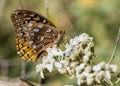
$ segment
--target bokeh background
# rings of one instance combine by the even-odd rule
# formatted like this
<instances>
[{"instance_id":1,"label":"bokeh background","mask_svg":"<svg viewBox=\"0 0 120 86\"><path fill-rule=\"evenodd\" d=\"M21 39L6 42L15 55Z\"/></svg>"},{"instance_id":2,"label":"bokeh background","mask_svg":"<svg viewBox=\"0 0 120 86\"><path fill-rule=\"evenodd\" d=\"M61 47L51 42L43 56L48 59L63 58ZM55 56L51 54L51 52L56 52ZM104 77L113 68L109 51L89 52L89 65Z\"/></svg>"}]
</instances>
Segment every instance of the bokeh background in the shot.
<instances>
[{"instance_id":1,"label":"bokeh background","mask_svg":"<svg viewBox=\"0 0 120 86\"><path fill-rule=\"evenodd\" d=\"M96 58L94 59L95 63L99 62L104 61L108 62L111 56L113 49L115 45L117 34L120 27L120 0L48 0L48 4L49 10L48 19L52 21L59 29L64 29L66 32L65 37L73 37L78 35L82 33L86 33L93 37L94 37L95 49ZM11 80L16 82L18 80L22 73L28 81L38 83L38 82L44 84L43 86L62 86L65 84L73 84L76 86L76 80L74 79L69 79L69 76L65 75L61 75L57 72L53 73L48 73L46 74L46 78L42 81L39 76L40 75L35 72L35 66L37 63L30 62L26 63L23 62L16 52L15 35L15 28L12 23L11 20L10 15L11 17L11 12L18 9L22 9L21 8L19 0L0 0L0 80L5 81L9 81ZM22 2L24 9L31 10L41 14L41 15L46 16L45 1L46 0L22 0ZM120 71L120 44L119 44L116 51L115 55L115 59L111 62L118 65L118 71Z\"/></svg>"}]
</instances>

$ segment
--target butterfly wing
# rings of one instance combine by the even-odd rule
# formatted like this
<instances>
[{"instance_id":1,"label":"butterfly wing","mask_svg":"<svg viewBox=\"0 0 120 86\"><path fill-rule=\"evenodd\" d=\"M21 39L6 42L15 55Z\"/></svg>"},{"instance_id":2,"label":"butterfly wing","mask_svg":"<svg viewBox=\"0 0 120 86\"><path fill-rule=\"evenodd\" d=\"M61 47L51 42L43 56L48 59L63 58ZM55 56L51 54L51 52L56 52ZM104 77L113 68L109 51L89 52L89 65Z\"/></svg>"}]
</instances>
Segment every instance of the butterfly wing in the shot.
<instances>
[{"instance_id":1,"label":"butterfly wing","mask_svg":"<svg viewBox=\"0 0 120 86\"><path fill-rule=\"evenodd\" d=\"M16 10L12 12L11 18L15 26L18 28L21 26L22 28L22 25L30 23L30 22L41 23L51 26L56 27L53 23L43 16L35 12L27 10Z\"/></svg>"},{"instance_id":2,"label":"butterfly wing","mask_svg":"<svg viewBox=\"0 0 120 86\"><path fill-rule=\"evenodd\" d=\"M49 47L51 47L55 44L58 43L58 42L61 37L61 35L59 31L54 27L48 25L42 24L34 24L32 28L31 28L29 32L29 36L28 40L29 38L29 43L32 48L34 49L34 53L38 54L38 56L42 56L42 53L45 52L47 51L45 50Z\"/></svg>"},{"instance_id":3,"label":"butterfly wing","mask_svg":"<svg viewBox=\"0 0 120 86\"><path fill-rule=\"evenodd\" d=\"M59 34L60 33L56 28L54 24L49 21L49 20L42 16L34 12L26 10L17 10L13 12L11 16L12 21L16 28L15 30L16 32L16 46L18 53L25 61L29 61L30 60L34 61L39 57L37 56L41 56L45 51L45 49L51 46L58 41L60 37ZM57 41L54 41L55 40Z\"/></svg>"}]
</instances>

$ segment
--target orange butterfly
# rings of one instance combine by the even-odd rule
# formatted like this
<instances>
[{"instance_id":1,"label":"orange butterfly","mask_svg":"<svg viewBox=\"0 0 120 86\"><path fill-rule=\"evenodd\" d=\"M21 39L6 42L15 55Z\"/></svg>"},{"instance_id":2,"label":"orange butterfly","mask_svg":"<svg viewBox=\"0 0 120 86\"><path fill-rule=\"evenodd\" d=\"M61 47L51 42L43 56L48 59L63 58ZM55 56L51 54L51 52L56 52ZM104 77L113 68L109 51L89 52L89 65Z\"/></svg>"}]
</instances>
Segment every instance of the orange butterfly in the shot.
<instances>
[{"instance_id":1,"label":"orange butterfly","mask_svg":"<svg viewBox=\"0 0 120 86\"><path fill-rule=\"evenodd\" d=\"M55 44L59 43L59 41L63 36L64 32L63 30L59 31L58 30L54 24L46 18L39 14L38 13L27 10L16 10L14 11L13 11L11 15L11 19L16 29L15 28L16 36L16 43L17 53L21 56L23 60L28 61L36 61L38 57L41 57L45 55L46 51L46 50L48 47L52 47Z\"/></svg>"}]
</instances>

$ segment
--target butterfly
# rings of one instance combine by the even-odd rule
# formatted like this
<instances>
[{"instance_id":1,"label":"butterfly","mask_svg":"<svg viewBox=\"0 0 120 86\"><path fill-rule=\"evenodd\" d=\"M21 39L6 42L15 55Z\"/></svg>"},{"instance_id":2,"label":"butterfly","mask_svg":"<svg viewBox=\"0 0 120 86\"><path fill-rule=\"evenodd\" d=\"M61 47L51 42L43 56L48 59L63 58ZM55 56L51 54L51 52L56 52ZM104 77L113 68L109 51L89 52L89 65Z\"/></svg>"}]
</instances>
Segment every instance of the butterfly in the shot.
<instances>
[{"instance_id":1,"label":"butterfly","mask_svg":"<svg viewBox=\"0 0 120 86\"><path fill-rule=\"evenodd\" d=\"M59 31L53 23L43 16L35 12L27 10L16 10L11 13L11 19L16 29L15 28L16 36L16 45L17 53L21 56L23 60L28 61L36 61L39 57L43 57L46 53L46 49L53 46L54 44L58 44L60 40L63 36L65 31L63 30Z\"/></svg>"}]
</instances>

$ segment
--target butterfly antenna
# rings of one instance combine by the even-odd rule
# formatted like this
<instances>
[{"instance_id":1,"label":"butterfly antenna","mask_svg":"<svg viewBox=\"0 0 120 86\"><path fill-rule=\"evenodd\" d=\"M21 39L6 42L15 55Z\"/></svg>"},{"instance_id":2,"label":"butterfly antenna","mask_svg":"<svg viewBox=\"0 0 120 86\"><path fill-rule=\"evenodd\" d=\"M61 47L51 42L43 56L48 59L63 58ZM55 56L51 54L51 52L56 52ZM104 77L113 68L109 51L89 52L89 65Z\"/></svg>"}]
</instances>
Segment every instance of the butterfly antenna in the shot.
<instances>
[{"instance_id":1,"label":"butterfly antenna","mask_svg":"<svg viewBox=\"0 0 120 86\"><path fill-rule=\"evenodd\" d=\"M19 4L22 10L23 9L24 9L23 5L22 0L19 0Z\"/></svg>"},{"instance_id":2,"label":"butterfly antenna","mask_svg":"<svg viewBox=\"0 0 120 86\"><path fill-rule=\"evenodd\" d=\"M63 38L63 43L66 44L64 43L69 43L69 40L75 36L69 35L66 36L66 34ZM67 25L65 25L61 27L60 30L65 30L66 27L67 29ZM66 31L63 32L66 33ZM73 33L75 34L74 31ZM65 40L65 41L64 42L64 40Z\"/></svg>"}]
</instances>

